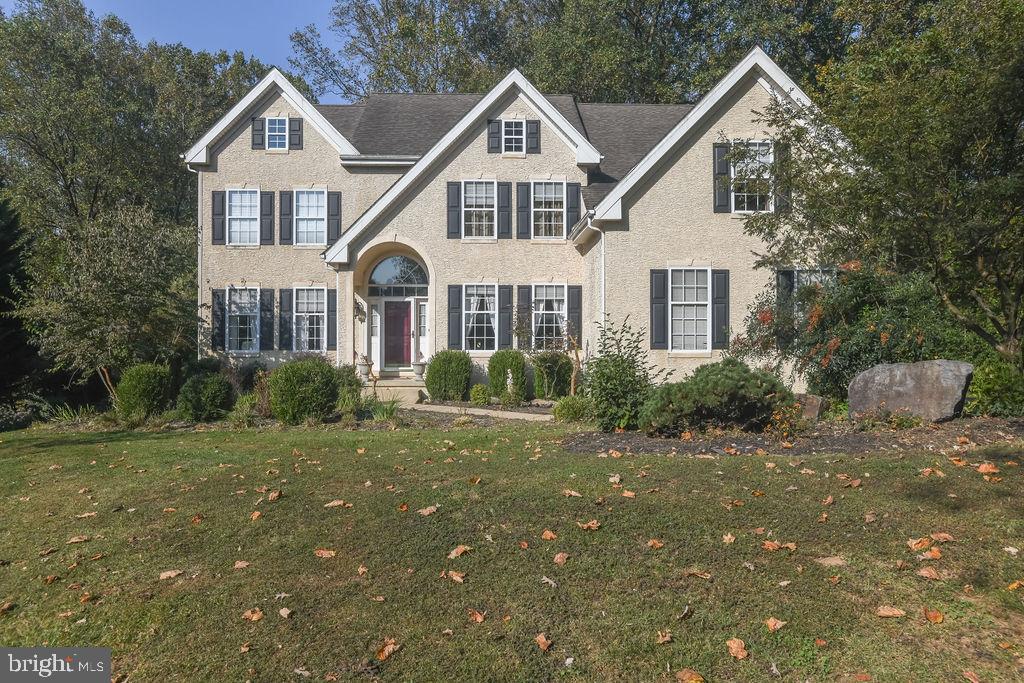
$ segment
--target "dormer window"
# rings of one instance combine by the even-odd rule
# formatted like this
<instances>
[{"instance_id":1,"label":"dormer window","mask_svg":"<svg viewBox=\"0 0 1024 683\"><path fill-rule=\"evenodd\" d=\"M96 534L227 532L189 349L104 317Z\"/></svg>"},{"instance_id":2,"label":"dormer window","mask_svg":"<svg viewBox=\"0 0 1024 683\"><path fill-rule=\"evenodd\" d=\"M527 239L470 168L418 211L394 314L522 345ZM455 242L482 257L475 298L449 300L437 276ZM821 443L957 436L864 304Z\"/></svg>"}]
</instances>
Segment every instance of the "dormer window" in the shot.
<instances>
[{"instance_id":1,"label":"dormer window","mask_svg":"<svg viewBox=\"0 0 1024 683\"><path fill-rule=\"evenodd\" d=\"M525 152L525 120L502 120L502 153L509 153L521 154Z\"/></svg>"},{"instance_id":2,"label":"dormer window","mask_svg":"<svg viewBox=\"0 0 1024 683\"><path fill-rule=\"evenodd\" d=\"M277 118L266 118L267 138L267 150L284 150L288 149L288 118L281 117Z\"/></svg>"}]
</instances>

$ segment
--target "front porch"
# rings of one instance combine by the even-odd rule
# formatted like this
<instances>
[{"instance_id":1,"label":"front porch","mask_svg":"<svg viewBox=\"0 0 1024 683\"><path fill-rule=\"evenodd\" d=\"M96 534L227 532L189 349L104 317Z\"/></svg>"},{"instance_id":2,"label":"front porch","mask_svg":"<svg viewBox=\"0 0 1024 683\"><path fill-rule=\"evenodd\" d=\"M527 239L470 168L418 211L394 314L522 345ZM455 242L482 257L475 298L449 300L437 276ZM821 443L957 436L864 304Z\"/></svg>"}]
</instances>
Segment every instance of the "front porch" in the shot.
<instances>
[{"instance_id":1,"label":"front porch","mask_svg":"<svg viewBox=\"0 0 1024 683\"><path fill-rule=\"evenodd\" d=\"M393 376L380 378L376 382L372 380L364 381L362 393L365 398L375 394L381 400L385 401L395 399L399 400L405 407L420 403L428 397L423 380L412 377Z\"/></svg>"}]
</instances>

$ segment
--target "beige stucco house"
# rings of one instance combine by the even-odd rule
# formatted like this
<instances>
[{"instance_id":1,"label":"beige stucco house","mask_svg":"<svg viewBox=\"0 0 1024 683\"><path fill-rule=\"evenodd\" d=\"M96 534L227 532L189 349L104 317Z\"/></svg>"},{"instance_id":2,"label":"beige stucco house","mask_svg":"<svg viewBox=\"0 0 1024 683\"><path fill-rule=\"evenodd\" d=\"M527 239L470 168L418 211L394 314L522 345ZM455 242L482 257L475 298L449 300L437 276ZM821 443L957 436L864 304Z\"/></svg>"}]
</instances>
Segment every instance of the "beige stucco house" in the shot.
<instances>
[{"instance_id":1,"label":"beige stucco house","mask_svg":"<svg viewBox=\"0 0 1024 683\"><path fill-rule=\"evenodd\" d=\"M379 376L414 387L413 364L444 348L465 349L483 366L496 348L559 345L571 334L587 354L594 350L603 319L646 327L652 361L681 373L721 355L753 299L774 276L752 267L759 243L743 233L743 220L750 212L779 210L784 201L764 183L747 179L760 173L728 162L729 143L753 145L764 168L772 163L771 135L756 122L773 96L807 102L806 96L764 52L756 48L695 105L584 104L567 95L543 95L516 70L485 94L382 94L347 105L312 105L275 69L182 157L198 177L200 349L232 358L258 357L270 366L306 351L322 353L339 365L369 358Z\"/></svg>"}]
</instances>

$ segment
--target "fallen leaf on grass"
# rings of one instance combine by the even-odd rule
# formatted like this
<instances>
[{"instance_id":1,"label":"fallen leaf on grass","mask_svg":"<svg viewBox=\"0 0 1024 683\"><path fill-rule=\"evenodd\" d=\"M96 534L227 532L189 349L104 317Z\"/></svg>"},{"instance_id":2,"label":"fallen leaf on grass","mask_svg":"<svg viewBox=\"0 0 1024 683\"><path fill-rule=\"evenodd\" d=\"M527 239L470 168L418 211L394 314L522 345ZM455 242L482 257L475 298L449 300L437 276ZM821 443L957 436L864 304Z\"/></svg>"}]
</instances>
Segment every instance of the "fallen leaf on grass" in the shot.
<instances>
[{"instance_id":1,"label":"fallen leaf on grass","mask_svg":"<svg viewBox=\"0 0 1024 683\"><path fill-rule=\"evenodd\" d=\"M249 642L245 642L240 646L239 651L239 652L244 654L249 652L251 648L251 644Z\"/></svg>"},{"instance_id":2,"label":"fallen leaf on grass","mask_svg":"<svg viewBox=\"0 0 1024 683\"><path fill-rule=\"evenodd\" d=\"M182 574L182 570L175 569L166 571L160 573L159 578L161 580L173 579Z\"/></svg>"},{"instance_id":3,"label":"fallen leaf on grass","mask_svg":"<svg viewBox=\"0 0 1024 683\"><path fill-rule=\"evenodd\" d=\"M564 489L562 492L565 497L582 497L582 494L574 490L568 489Z\"/></svg>"},{"instance_id":4,"label":"fallen leaf on grass","mask_svg":"<svg viewBox=\"0 0 1024 683\"><path fill-rule=\"evenodd\" d=\"M91 512L87 512L80 514L74 516L79 519L94 517L98 514L94 511L89 511Z\"/></svg>"},{"instance_id":5,"label":"fallen leaf on grass","mask_svg":"<svg viewBox=\"0 0 1024 683\"><path fill-rule=\"evenodd\" d=\"M722 538L723 544L730 544L734 543L736 537L730 533L726 533Z\"/></svg>"},{"instance_id":6,"label":"fallen leaf on grass","mask_svg":"<svg viewBox=\"0 0 1024 683\"><path fill-rule=\"evenodd\" d=\"M704 571L694 568L689 568L684 571L684 576L690 577L691 576L699 578L706 580L710 580L713 576L708 572Z\"/></svg>"},{"instance_id":7,"label":"fallen leaf on grass","mask_svg":"<svg viewBox=\"0 0 1024 683\"><path fill-rule=\"evenodd\" d=\"M916 572L918 576L931 580L940 580L940 576L934 567L928 566L920 569Z\"/></svg>"},{"instance_id":8,"label":"fallen leaf on grass","mask_svg":"<svg viewBox=\"0 0 1024 683\"><path fill-rule=\"evenodd\" d=\"M438 507L437 505L433 505L417 510L417 513L423 516L428 516L433 514L437 511Z\"/></svg>"},{"instance_id":9,"label":"fallen leaf on grass","mask_svg":"<svg viewBox=\"0 0 1024 683\"><path fill-rule=\"evenodd\" d=\"M650 539L646 545L650 548L655 550L664 547L664 543L657 539Z\"/></svg>"},{"instance_id":10,"label":"fallen leaf on grass","mask_svg":"<svg viewBox=\"0 0 1024 683\"><path fill-rule=\"evenodd\" d=\"M930 538L926 537L922 537L920 538L910 538L906 543L909 548L914 551L920 551L924 550L930 546L932 542Z\"/></svg>"},{"instance_id":11,"label":"fallen leaf on grass","mask_svg":"<svg viewBox=\"0 0 1024 683\"><path fill-rule=\"evenodd\" d=\"M376 651L376 660L383 662L400 649L400 646L394 638L386 638L384 644Z\"/></svg>"},{"instance_id":12,"label":"fallen leaf on grass","mask_svg":"<svg viewBox=\"0 0 1024 683\"><path fill-rule=\"evenodd\" d=\"M4 601L0 606L0 615L11 611L14 609L14 603L10 601Z\"/></svg>"},{"instance_id":13,"label":"fallen leaf on grass","mask_svg":"<svg viewBox=\"0 0 1024 683\"><path fill-rule=\"evenodd\" d=\"M701 674L694 670L686 668L675 673L675 678L678 683L705 683L705 679Z\"/></svg>"},{"instance_id":14,"label":"fallen leaf on grass","mask_svg":"<svg viewBox=\"0 0 1024 683\"><path fill-rule=\"evenodd\" d=\"M541 632L533 639L538 646L543 652L547 652L550 648L553 643L547 638L545 633Z\"/></svg>"},{"instance_id":15,"label":"fallen leaf on grass","mask_svg":"<svg viewBox=\"0 0 1024 683\"><path fill-rule=\"evenodd\" d=\"M930 538L935 541L940 543L951 542L955 541L954 537L950 534L946 532L934 532L930 534Z\"/></svg>"},{"instance_id":16,"label":"fallen leaf on grass","mask_svg":"<svg viewBox=\"0 0 1024 683\"><path fill-rule=\"evenodd\" d=\"M970 670L963 670L962 674L964 678L972 683L981 683L981 679L979 678L977 674Z\"/></svg>"},{"instance_id":17,"label":"fallen leaf on grass","mask_svg":"<svg viewBox=\"0 0 1024 683\"><path fill-rule=\"evenodd\" d=\"M89 540L89 537L85 535L78 535L80 536L75 536L71 538L67 541L67 544L74 544L86 542Z\"/></svg>"},{"instance_id":18,"label":"fallen leaf on grass","mask_svg":"<svg viewBox=\"0 0 1024 683\"><path fill-rule=\"evenodd\" d=\"M624 490L621 494L622 497L629 498L635 498L637 494L633 491L628 490Z\"/></svg>"},{"instance_id":19,"label":"fallen leaf on grass","mask_svg":"<svg viewBox=\"0 0 1024 683\"><path fill-rule=\"evenodd\" d=\"M770 540L766 540L762 542L762 548L770 552L774 552L784 548L789 550L795 553L797 545L793 542L781 543Z\"/></svg>"},{"instance_id":20,"label":"fallen leaf on grass","mask_svg":"<svg viewBox=\"0 0 1024 683\"><path fill-rule=\"evenodd\" d=\"M471 551L473 549L469 546L460 544L453 549L448 555L448 559L454 559L459 557L467 552Z\"/></svg>"},{"instance_id":21,"label":"fallen leaf on grass","mask_svg":"<svg viewBox=\"0 0 1024 683\"><path fill-rule=\"evenodd\" d=\"M486 615L486 611L482 612L472 609L467 609L467 613L469 618L471 622L476 623L483 623L485 619Z\"/></svg>"},{"instance_id":22,"label":"fallen leaf on grass","mask_svg":"<svg viewBox=\"0 0 1024 683\"><path fill-rule=\"evenodd\" d=\"M821 501L821 502L823 506L829 506L833 504L834 503L834 499L832 495L830 495Z\"/></svg>"},{"instance_id":23,"label":"fallen leaf on grass","mask_svg":"<svg viewBox=\"0 0 1024 683\"><path fill-rule=\"evenodd\" d=\"M666 630L662 631L658 630L656 637L656 644L666 644L672 642L672 635L670 630Z\"/></svg>"},{"instance_id":24,"label":"fallen leaf on grass","mask_svg":"<svg viewBox=\"0 0 1024 683\"><path fill-rule=\"evenodd\" d=\"M876 513L870 511L865 513L864 520L866 524L874 523L877 519Z\"/></svg>"},{"instance_id":25,"label":"fallen leaf on grass","mask_svg":"<svg viewBox=\"0 0 1024 683\"><path fill-rule=\"evenodd\" d=\"M764 622L770 632L774 632L777 631L787 624L788 622L780 620L774 617L770 617Z\"/></svg>"},{"instance_id":26,"label":"fallen leaf on grass","mask_svg":"<svg viewBox=\"0 0 1024 683\"><path fill-rule=\"evenodd\" d=\"M282 618L287 619L291 618L294 613L294 611L286 607L284 607L279 610L279 614Z\"/></svg>"},{"instance_id":27,"label":"fallen leaf on grass","mask_svg":"<svg viewBox=\"0 0 1024 683\"><path fill-rule=\"evenodd\" d=\"M923 560L937 560L942 558L942 552L938 546L933 546L917 557L920 559Z\"/></svg>"},{"instance_id":28,"label":"fallen leaf on grass","mask_svg":"<svg viewBox=\"0 0 1024 683\"><path fill-rule=\"evenodd\" d=\"M553 588L557 588L558 584L553 580L546 576L542 576L541 581L546 584Z\"/></svg>"},{"instance_id":29,"label":"fallen leaf on grass","mask_svg":"<svg viewBox=\"0 0 1024 683\"><path fill-rule=\"evenodd\" d=\"M557 535L552 531L548 529L545 529L540 537L544 540L551 541L557 539Z\"/></svg>"},{"instance_id":30,"label":"fallen leaf on grass","mask_svg":"<svg viewBox=\"0 0 1024 683\"><path fill-rule=\"evenodd\" d=\"M881 606L876 609L875 615L882 618L901 618L906 614L903 610L890 606Z\"/></svg>"},{"instance_id":31,"label":"fallen leaf on grass","mask_svg":"<svg viewBox=\"0 0 1024 683\"><path fill-rule=\"evenodd\" d=\"M319 558L332 558L336 556L336 551L334 550L323 548L319 548L314 551L314 555Z\"/></svg>"},{"instance_id":32,"label":"fallen leaf on grass","mask_svg":"<svg viewBox=\"0 0 1024 683\"><path fill-rule=\"evenodd\" d=\"M256 510L258 511L253 511L250 516L251 521L256 521L262 517L262 515L261 511Z\"/></svg>"},{"instance_id":33,"label":"fallen leaf on grass","mask_svg":"<svg viewBox=\"0 0 1024 683\"><path fill-rule=\"evenodd\" d=\"M360 577L368 573L368 568L364 565L360 564L358 568L357 569L357 573Z\"/></svg>"},{"instance_id":34,"label":"fallen leaf on grass","mask_svg":"<svg viewBox=\"0 0 1024 683\"><path fill-rule=\"evenodd\" d=\"M558 552L554 557L554 563L559 566L564 566L566 562L570 557L568 553L562 552Z\"/></svg>"},{"instance_id":35,"label":"fallen leaf on grass","mask_svg":"<svg viewBox=\"0 0 1024 683\"><path fill-rule=\"evenodd\" d=\"M352 508L354 504L346 502L342 499L337 499L329 502L324 505L325 508L332 508L337 507Z\"/></svg>"},{"instance_id":36,"label":"fallen leaf on grass","mask_svg":"<svg viewBox=\"0 0 1024 683\"><path fill-rule=\"evenodd\" d=\"M944 615L939 611L930 609L926 607L922 610L927 621L933 624L938 624L942 623L944 619Z\"/></svg>"},{"instance_id":37,"label":"fallen leaf on grass","mask_svg":"<svg viewBox=\"0 0 1024 683\"><path fill-rule=\"evenodd\" d=\"M819 564L830 567L845 566L847 563L841 556L830 556L828 557L824 557L816 558L814 561Z\"/></svg>"},{"instance_id":38,"label":"fallen leaf on grass","mask_svg":"<svg viewBox=\"0 0 1024 683\"><path fill-rule=\"evenodd\" d=\"M441 576L443 578L447 578L455 582L460 584L464 583L464 579L466 575L464 572L460 572L449 570L448 572L442 571Z\"/></svg>"},{"instance_id":39,"label":"fallen leaf on grass","mask_svg":"<svg viewBox=\"0 0 1024 683\"><path fill-rule=\"evenodd\" d=\"M246 561L238 560L233 564L233 569L237 570L246 568L251 564Z\"/></svg>"},{"instance_id":40,"label":"fallen leaf on grass","mask_svg":"<svg viewBox=\"0 0 1024 683\"><path fill-rule=\"evenodd\" d=\"M992 474L997 473L1001 470L995 465L990 463L981 463L977 468L977 472L984 474Z\"/></svg>"},{"instance_id":41,"label":"fallen leaf on grass","mask_svg":"<svg viewBox=\"0 0 1024 683\"><path fill-rule=\"evenodd\" d=\"M726 642L730 656L740 660L744 659L748 657L748 653L745 648L745 644L743 640L736 638L731 638Z\"/></svg>"},{"instance_id":42,"label":"fallen leaf on grass","mask_svg":"<svg viewBox=\"0 0 1024 683\"><path fill-rule=\"evenodd\" d=\"M579 527L584 530L595 530L600 527L600 523L597 519L593 519L585 523L576 522Z\"/></svg>"},{"instance_id":43,"label":"fallen leaf on grass","mask_svg":"<svg viewBox=\"0 0 1024 683\"><path fill-rule=\"evenodd\" d=\"M279 490L272 490L268 495L267 500L270 502L274 502L280 499L283 493Z\"/></svg>"},{"instance_id":44,"label":"fallen leaf on grass","mask_svg":"<svg viewBox=\"0 0 1024 683\"><path fill-rule=\"evenodd\" d=\"M260 620L264 617L264 614L260 608L254 608L245 611L242 616L243 619L252 622L256 622Z\"/></svg>"}]
</instances>

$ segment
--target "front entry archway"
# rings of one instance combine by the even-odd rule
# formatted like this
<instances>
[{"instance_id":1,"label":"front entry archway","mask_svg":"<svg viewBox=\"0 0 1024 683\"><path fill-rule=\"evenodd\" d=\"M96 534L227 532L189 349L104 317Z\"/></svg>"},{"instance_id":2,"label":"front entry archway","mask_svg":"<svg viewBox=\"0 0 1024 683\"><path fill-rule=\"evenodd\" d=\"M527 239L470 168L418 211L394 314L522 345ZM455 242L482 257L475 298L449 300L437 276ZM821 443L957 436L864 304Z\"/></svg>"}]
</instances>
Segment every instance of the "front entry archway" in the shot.
<instances>
[{"instance_id":1,"label":"front entry archway","mask_svg":"<svg viewBox=\"0 0 1024 683\"><path fill-rule=\"evenodd\" d=\"M425 359L430 353L428 335L428 289L429 281L426 270L417 260L409 256L400 254L383 257L370 272L367 285L367 300L370 320L367 326L367 344L374 366L384 371L398 371L410 368L413 362Z\"/></svg>"}]
</instances>

